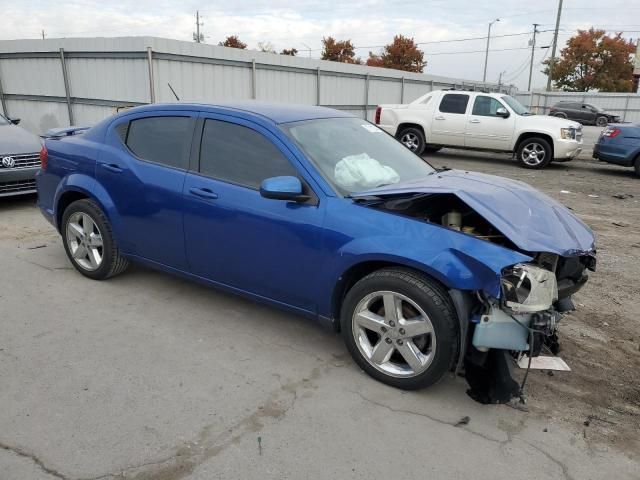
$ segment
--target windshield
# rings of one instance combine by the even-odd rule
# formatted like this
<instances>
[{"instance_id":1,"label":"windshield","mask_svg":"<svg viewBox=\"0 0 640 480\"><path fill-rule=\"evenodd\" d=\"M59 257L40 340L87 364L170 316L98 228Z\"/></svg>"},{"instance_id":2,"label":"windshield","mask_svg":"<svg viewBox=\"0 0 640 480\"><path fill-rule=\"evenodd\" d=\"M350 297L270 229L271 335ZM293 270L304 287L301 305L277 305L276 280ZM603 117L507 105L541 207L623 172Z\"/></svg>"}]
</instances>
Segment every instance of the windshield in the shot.
<instances>
[{"instance_id":1,"label":"windshield","mask_svg":"<svg viewBox=\"0 0 640 480\"><path fill-rule=\"evenodd\" d=\"M434 172L433 168L422 159L411 152L403 145L377 127L361 119L355 118L330 118L290 123L280 126L285 132L303 151L324 177L340 194L345 195L363 191L385 185L422 178Z\"/></svg>"},{"instance_id":2,"label":"windshield","mask_svg":"<svg viewBox=\"0 0 640 480\"><path fill-rule=\"evenodd\" d=\"M509 95L505 95L501 97L517 115L531 115L528 109L522 105L519 101Z\"/></svg>"}]
</instances>

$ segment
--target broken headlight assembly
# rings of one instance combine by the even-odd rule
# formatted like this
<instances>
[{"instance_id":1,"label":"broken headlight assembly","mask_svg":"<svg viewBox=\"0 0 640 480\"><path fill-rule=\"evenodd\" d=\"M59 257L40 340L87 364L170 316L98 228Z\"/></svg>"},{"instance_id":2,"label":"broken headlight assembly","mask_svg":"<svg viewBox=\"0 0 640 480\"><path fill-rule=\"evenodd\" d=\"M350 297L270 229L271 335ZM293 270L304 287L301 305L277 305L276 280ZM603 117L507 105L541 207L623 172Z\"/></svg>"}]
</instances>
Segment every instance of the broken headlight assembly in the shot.
<instances>
[{"instance_id":1,"label":"broken headlight assembly","mask_svg":"<svg viewBox=\"0 0 640 480\"><path fill-rule=\"evenodd\" d=\"M517 264L504 270L501 279L501 285L505 306L516 313L526 313L543 311L549 309L558 297L557 282L554 272L529 264Z\"/></svg>"}]
</instances>

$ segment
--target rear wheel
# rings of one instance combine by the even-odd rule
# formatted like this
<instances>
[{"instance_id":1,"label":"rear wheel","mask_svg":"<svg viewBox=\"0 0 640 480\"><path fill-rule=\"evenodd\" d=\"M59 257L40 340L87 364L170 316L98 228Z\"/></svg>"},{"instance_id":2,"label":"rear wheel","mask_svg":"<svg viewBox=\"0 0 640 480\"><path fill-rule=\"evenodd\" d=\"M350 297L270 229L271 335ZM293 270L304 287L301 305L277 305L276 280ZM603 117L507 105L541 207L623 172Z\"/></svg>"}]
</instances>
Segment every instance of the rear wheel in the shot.
<instances>
[{"instance_id":1,"label":"rear wheel","mask_svg":"<svg viewBox=\"0 0 640 480\"><path fill-rule=\"evenodd\" d=\"M93 279L100 280L105 279L123 272L128 267L129 261L121 255L113 237L108 220L100 208L93 200L83 199L71 203L64 212L62 218L62 235L64 247L68 257L75 268L83 275Z\"/></svg>"},{"instance_id":2,"label":"rear wheel","mask_svg":"<svg viewBox=\"0 0 640 480\"><path fill-rule=\"evenodd\" d=\"M558 118L562 118L566 119L567 117L568 116L564 113L560 112L558 113L557 113L554 115Z\"/></svg>"},{"instance_id":3,"label":"rear wheel","mask_svg":"<svg viewBox=\"0 0 640 480\"><path fill-rule=\"evenodd\" d=\"M414 127L409 127L402 130L397 136L398 140L410 150L418 155L421 155L425 149L426 144L425 139L423 132L419 129Z\"/></svg>"},{"instance_id":4,"label":"rear wheel","mask_svg":"<svg viewBox=\"0 0 640 480\"><path fill-rule=\"evenodd\" d=\"M441 286L420 273L398 268L390 268L377 271L365 277L354 285L345 297L341 311L341 326L346 345L357 364L372 377L394 387L411 390L427 387L437 382L452 368L457 353L457 321L447 293Z\"/></svg>"},{"instance_id":5,"label":"rear wheel","mask_svg":"<svg viewBox=\"0 0 640 480\"><path fill-rule=\"evenodd\" d=\"M532 169L541 169L548 165L552 160L552 149L547 140L539 137L532 137L524 140L520 143L517 149L516 154L517 159L522 167Z\"/></svg>"},{"instance_id":6,"label":"rear wheel","mask_svg":"<svg viewBox=\"0 0 640 480\"><path fill-rule=\"evenodd\" d=\"M608 123L608 118L604 116L598 116L595 122L596 126L603 127L605 127Z\"/></svg>"}]
</instances>

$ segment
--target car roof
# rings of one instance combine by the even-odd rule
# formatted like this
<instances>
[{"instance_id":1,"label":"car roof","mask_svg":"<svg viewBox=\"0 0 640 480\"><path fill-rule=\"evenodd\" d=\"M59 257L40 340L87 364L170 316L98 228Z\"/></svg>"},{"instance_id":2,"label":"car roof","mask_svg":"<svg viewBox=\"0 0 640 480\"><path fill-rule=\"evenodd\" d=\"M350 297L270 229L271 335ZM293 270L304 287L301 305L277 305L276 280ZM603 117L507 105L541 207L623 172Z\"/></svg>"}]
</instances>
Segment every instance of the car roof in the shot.
<instances>
[{"instance_id":1,"label":"car roof","mask_svg":"<svg viewBox=\"0 0 640 480\"><path fill-rule=\"evenodd\" d=\"M204 111L214 113L228 113L232 111L243 116L258 116L271 121L277 124L316 119L329 118L354 117L354 115L344 111L318 106L267 102L252 100L221 102L213 104L197 103L159 103L137 107L126 111L127 113L163 110L177 111L192 110Z\"/></svg>"}]
</instances>

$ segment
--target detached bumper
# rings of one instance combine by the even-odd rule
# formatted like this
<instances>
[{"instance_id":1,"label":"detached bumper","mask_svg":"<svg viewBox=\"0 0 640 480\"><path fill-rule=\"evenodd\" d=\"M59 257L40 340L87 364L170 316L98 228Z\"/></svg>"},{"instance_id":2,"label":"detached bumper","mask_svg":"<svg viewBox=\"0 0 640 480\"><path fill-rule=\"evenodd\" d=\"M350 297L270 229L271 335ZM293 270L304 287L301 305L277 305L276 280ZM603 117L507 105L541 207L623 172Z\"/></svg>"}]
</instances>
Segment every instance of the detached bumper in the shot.
<instances>
[{"instance_id":1,"label":"detached bumper","mask_svg":"<svg viewBox=\"0 0 640 480\"><path fill-rule=\"evenodd\" d=\"M583 148L583 142L574 140L563 140L561 139L554 142L554 160L559 161L570 161L581 153Z\"/></svg>"}]
</instances>

